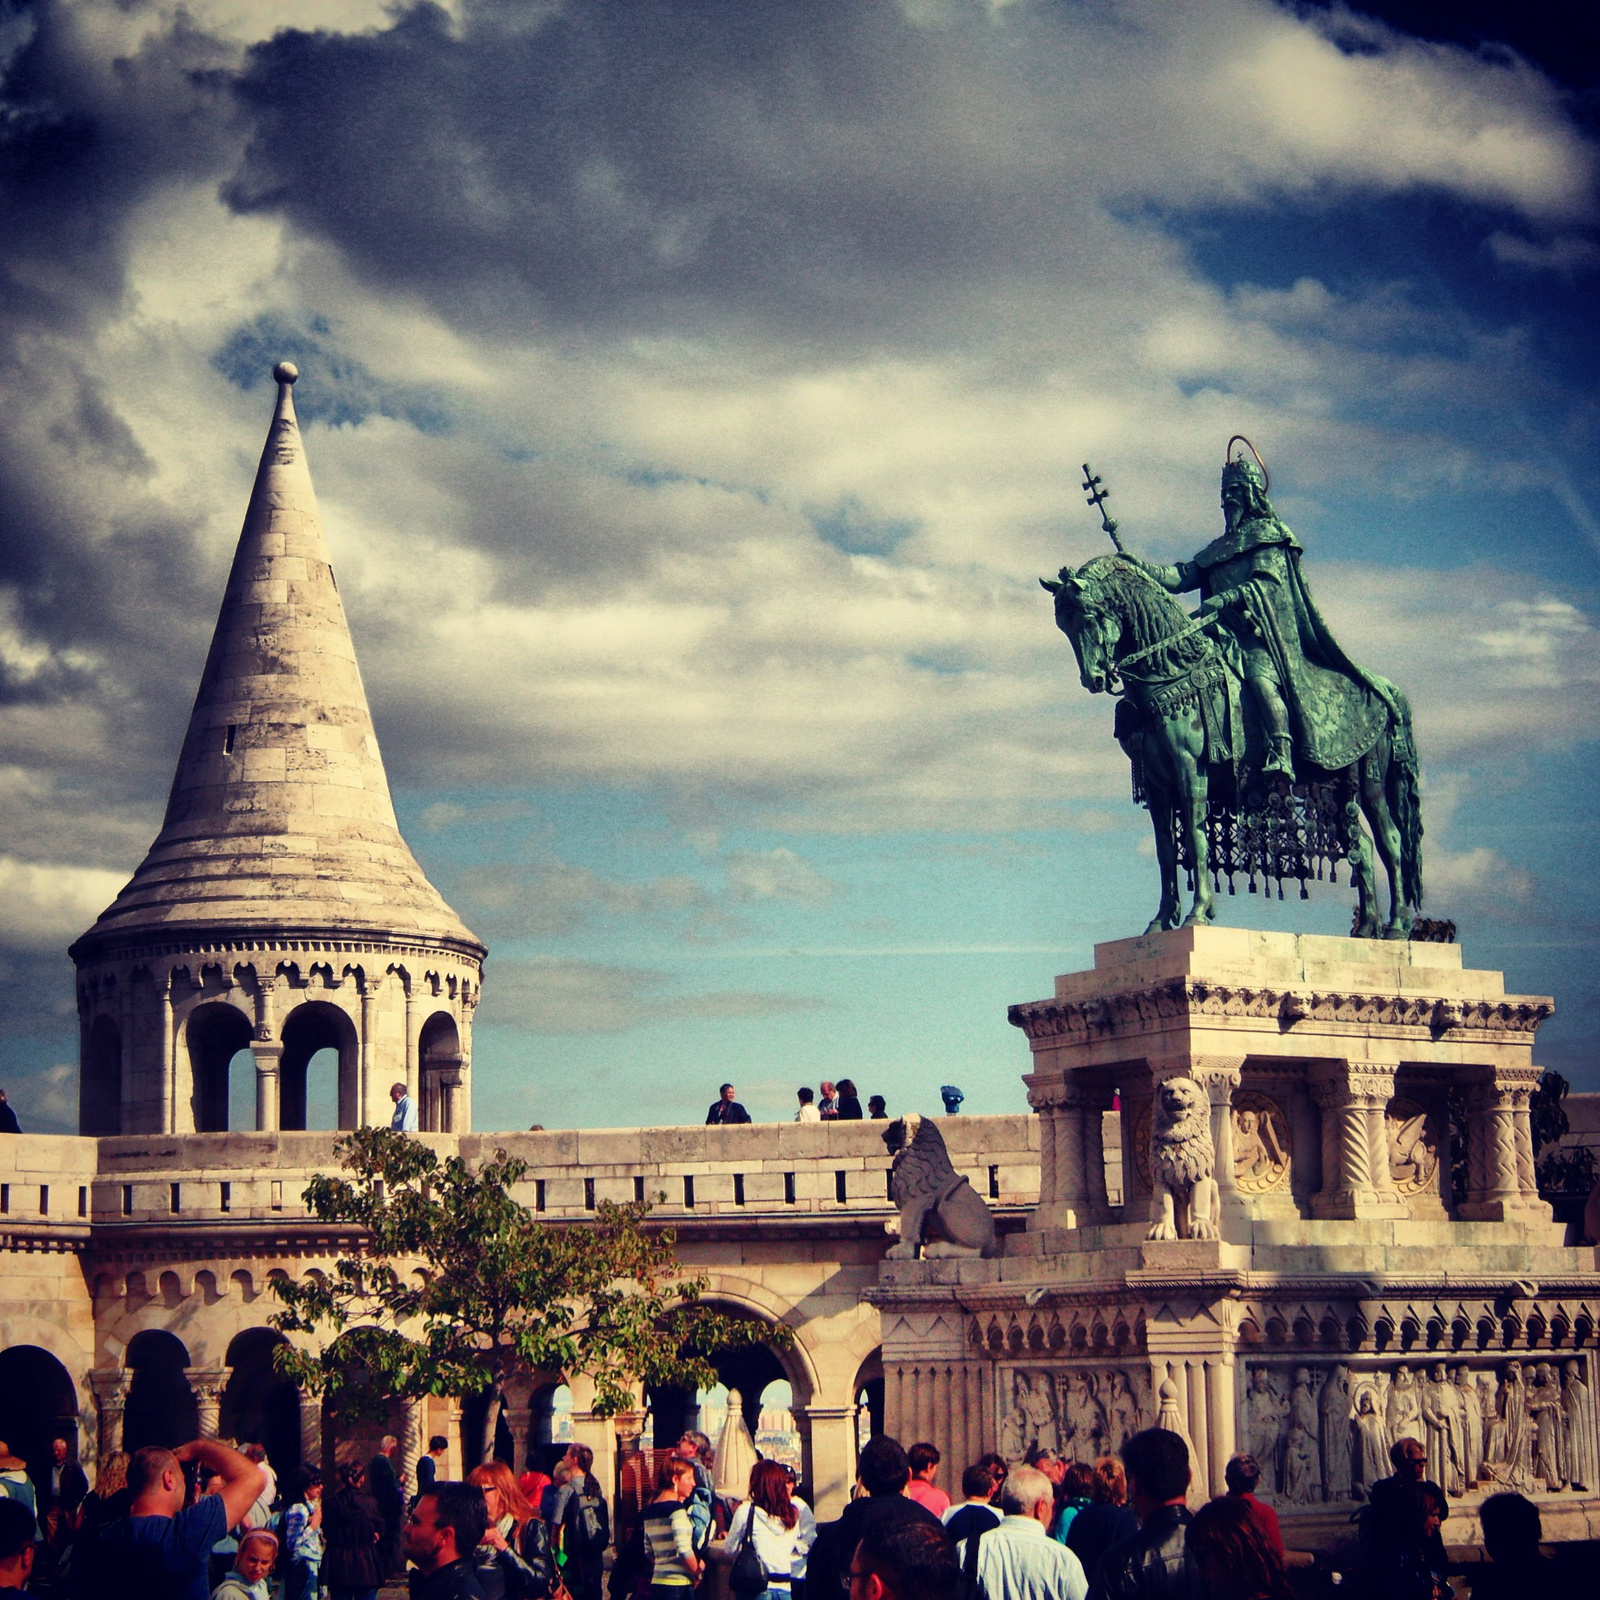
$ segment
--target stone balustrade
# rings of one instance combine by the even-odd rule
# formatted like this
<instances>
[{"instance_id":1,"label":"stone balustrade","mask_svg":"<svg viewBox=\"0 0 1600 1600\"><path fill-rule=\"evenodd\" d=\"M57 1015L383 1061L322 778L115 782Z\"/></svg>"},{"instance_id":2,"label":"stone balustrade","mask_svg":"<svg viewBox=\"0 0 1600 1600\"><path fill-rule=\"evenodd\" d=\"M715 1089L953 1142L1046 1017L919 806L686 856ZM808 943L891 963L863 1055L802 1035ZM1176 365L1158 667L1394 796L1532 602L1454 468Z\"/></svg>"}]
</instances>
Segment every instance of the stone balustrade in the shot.
<instances>
[{"instance_id":1,"label":"stone balustrade","mask_svg":"<svg viewBox=\"0 0 1600 1600\"><path fill-rule=\"evenodd\" d=\"M459 1153L475 1162L502 1148L530 1164L517 1198L552 1221L582 1219L604 1202L650 1201L659 1213L676 1221L749 1218L822 1218L887 1213L890 1158L881 1141L883 1122L834 1123L419 1135L443 1156ZM7 1185L5 1222L68 1229L270 1223L305 1217L302 1193L312 1174L338 1170L333 1131L91 1137L36 1136L0 1143L0 1181ZM1039 1120L1025 1115L943 1118L939 1124L954 1164L994 1206L1023 1209L1036 1203L1039 1184Z\"/></svg>"}]
</instances>

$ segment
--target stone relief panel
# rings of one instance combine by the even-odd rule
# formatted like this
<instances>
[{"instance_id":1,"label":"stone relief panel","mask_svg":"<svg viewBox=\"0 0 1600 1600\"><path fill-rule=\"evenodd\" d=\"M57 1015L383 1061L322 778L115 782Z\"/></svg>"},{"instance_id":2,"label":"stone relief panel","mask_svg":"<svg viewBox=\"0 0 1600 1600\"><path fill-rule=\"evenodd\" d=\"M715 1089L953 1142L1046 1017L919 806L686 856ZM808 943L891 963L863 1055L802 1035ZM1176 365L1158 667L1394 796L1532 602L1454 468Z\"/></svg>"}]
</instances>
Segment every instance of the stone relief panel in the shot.
<instances>
[{"instance_id":1,"label":"stone relief panel","mask_svg":"<svg viewBox=\"0 0 1600 1600\"><path fill-rule=\"evenodd\" d=\"M1034 1449L1051 1448L1066 1459L1087 1461L1116 1452L1129 1437L1153 1419L1148 1373L1136 1368L1070 1365L997 1368L1000 1451L1010 1460L1019 1461Z\"/></svg>"},{"instance_id":2,"label":"stone relief panel","mask_svg":"<svg viewBox=\"0 0 1600 1600\"><path fill-rule=\"evenodd\" d=\"M1292 1153L1292 1137L1288 1118L1282 1106L1268 1095L1252 1090L1241 1090L1232 1097L1232 1110L1235 1188L1244 1193L1266 1193L1289 1189Z\"/></svg>"},{"instance_id":3,"label":"stone relief panel","mask_svg":"<svg viewBox=\"0 0 1600 1600\"><path fill-rule=\"evenodd\" d=\"M1595 1492L1600 1483L1596 1403L1590 1357L1490 1362L1450 1360L1386 1364L1298 1364L1247 1362L1239 1403L1239 1442L1262 1466L1262 1490L1288 1506L1364 1499L1371 1484L1392 1472L1388 1450L1401 1438L1417 1439L1427 1451L1427 1477L1452 1497L1509 1490L1525 1493Z\"/></svg>"},{"instance_id":4,"label":"stone relief panel","mask_svg":"<svg viewBox=\"0 0 1600 1600\"><path fill-rule=\"evenodd\" d=\"M1403 1194L1414 1194L1438 1189L1439 1139L1434 1120L1422 1105L1408 1098L1396 1097L1390 1101L1385 1117L1391 1174L1397 1189Z\"/></svg>"}]
</instances>

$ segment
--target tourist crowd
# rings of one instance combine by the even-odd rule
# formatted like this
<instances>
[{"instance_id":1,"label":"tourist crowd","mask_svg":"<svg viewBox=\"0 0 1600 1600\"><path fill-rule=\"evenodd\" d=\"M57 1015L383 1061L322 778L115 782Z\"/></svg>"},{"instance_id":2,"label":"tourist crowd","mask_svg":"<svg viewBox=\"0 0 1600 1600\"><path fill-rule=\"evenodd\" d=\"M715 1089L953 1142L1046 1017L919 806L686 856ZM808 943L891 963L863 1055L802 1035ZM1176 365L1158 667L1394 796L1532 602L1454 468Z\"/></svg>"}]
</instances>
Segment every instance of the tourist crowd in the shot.
<instances>
[{"instance_id":1,"label":"tourist crowd","mask_svg":"<svg viewBox=\"0 0 1600 1600\"><path fill-rule=\"evenodd\" d=\"M83 1600L371 1600L403 1574L413 1600L688 1600L720 1561L732 1600L1291 1600L1296 1594L1276 1513L1255 1495L1261 1468L1248 1454L1227 1463L1227 1493L1192 1509L1189 1444L1177 1433L1152 1427L1130 1437L1116 1456L1071 1463L1044 1449L1022 1464L988 1454L964 1469L958 1502L938 1487L939 1450L878 1435L861 1451L854 1494L838 1519L819 1524L786 1464L758 1459L741 1499L717 1494L706 1435L689 1431L671 1451L652 1453L648 1492L619 1500L616 1530L587 1446L571 1445L548 1474L487 1461L458 1482L439 1477L447 1441L433 1437L408 1498L390 1436L368 1462L344 1462L332 1487L309 1465L277 1477L258 1443L236 1449L215 1439L106 1457L90 1490L63 1437L31 1472L0 1443L0 1600L44 1595ZM1407 1438L1391 1451L1392 1475L1373 1484L1345 1579L1364 1600L1450 1600L1441 1528L1449 1503L1425 1474L1425 1454ZM1479 1509L1487 1559L1468 1582L1475 1600L1528 1600L1550 1581L1538 1509L1520 1494L1492 1494Z\"/></svg>"}]
</instances>

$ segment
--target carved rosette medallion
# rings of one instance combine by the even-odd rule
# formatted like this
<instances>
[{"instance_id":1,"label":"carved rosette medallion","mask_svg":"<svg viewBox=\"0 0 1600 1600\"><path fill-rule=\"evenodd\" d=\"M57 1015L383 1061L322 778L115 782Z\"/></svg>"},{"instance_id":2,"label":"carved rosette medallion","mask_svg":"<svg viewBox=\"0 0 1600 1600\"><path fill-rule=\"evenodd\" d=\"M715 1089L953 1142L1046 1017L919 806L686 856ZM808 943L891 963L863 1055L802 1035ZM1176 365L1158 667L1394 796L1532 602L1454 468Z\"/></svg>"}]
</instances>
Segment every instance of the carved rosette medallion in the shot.
<instances>
[{"instance_id":1,"label":"carved rosette medallion","mask_svg":"<svg viewBox=\"0 0 1600 1600\"><path fill-rule=\"evenodd\" d=\"M1132 1139L1134 1163L1145 1189L1149 1190L1152 1186L1150 1154L1153 1114L1153 1099L1145 1099L1138 1105L1132 1120Z\"/></svg>"},{"instance_id":2,"label":"carved rosette medallion","mask_svg":"<svg viewBox=\"0 0 1600 1600\"><path fill-rule=\"evenodd\" d=\"M1232 1110L1235 1188L1244 1193L1267 1193L1288 1188L1292 1153L1292 1141L1289 1120L1279 1103L1264 1093L1246 1090L1233 1095Z\"/></svg>"},{"instance_id":3,"label":"carved rosette medallion","mask_svg":"<svg viewBox=\"0 0 1600 1600\"><path fill-rule=\"evenodd\" d=\"M1385 1117L1390 1170L1396 1188L1403 1194L1420 1193L1437 1187L1439 1161L1437 1134L1433 1119L1419 1103L1403 1097L1396 1097L1389 1102Z\"/></svg>"}]
</instances>

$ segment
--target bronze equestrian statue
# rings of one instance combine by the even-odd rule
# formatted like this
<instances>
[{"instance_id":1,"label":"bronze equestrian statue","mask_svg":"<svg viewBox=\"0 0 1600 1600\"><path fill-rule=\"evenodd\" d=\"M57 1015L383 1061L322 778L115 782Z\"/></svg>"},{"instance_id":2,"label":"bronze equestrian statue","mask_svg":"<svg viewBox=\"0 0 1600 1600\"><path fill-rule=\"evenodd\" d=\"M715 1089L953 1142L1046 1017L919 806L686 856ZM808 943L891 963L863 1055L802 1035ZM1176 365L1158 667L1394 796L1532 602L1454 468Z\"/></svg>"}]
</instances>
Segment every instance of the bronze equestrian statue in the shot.
<instances>
[{"instance_id":1,"label":"bronze equestrian statue","mask_svg":"<svg viewBox=\"0 0 1600 1600\"><path fill-rule=\"evenodd\" d=\"M1335 876L1338 859L1348 860L1359 896L1353 932L1360 937L1409 938L1422 903L1419 772L1408 702L1393 683L1352 663L1336 642L1300 573L1300 544L1271 508L1266 469L1247 440L1230 439L1220 486L1226 531L1188 562L1158 567L1126 552L1103 505L1107 495L1087 466L1085 487L1118 551L1040 582L1055 596L1056 623L1071 640L1085 688L1119 695L1114 732L1133 764L1135 795L1151 812L1162 879L1161 904L1147 931L1214 920L1214 888L1240 874L1269 883L1299 879L1303 898L1310 877ZM1388 920L1380 913L1371 845L1386 868ZM1181 915L1179 867L1186 869L1194 891L1189 913ZM1192 618L1172 596L1198 590L1202 603Z\"/></svg>"}]
</instances>

